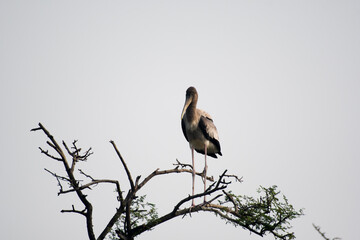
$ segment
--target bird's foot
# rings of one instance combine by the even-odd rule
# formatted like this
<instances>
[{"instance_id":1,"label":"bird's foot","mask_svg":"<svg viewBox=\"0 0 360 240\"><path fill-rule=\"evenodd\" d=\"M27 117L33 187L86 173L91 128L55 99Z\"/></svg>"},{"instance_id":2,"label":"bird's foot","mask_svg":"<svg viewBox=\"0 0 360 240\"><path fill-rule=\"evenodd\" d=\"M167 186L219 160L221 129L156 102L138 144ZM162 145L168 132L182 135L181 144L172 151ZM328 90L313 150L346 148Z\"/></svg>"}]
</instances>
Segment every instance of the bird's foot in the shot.
<instances>
[{"instance_id":1,"label":"bird's foot","mask_svg":"<svg viewBox=\"0 0 360 240\"><path fill-rule=\"evenodd\" d=\"M191 213L194 207L195 209L196 206L194 202L193 200L192 203L190 207L189 207L187 212L183 215L183 219L186 215L186 214L190 214L189 215L191 218Z\"/></svg>"}]
</instances>

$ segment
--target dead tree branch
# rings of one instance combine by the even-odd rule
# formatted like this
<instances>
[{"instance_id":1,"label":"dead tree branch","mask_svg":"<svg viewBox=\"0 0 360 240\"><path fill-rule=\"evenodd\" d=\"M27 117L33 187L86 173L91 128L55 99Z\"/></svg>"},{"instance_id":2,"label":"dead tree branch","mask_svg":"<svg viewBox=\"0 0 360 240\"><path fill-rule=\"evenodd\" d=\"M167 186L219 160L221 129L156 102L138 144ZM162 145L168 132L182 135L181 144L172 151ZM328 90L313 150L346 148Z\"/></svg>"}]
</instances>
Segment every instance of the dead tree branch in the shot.
<instances>
[{"instance_id":1,"label":"dead tree branch","mask_svg":"<svg viewBox=\"0 0 360 240\"><path fill-rule=\"evenodd\" d=\"M74 205L72 205L72 209L70 210L61 210L62 213L76 213L80 214L84 216L86 216L86 208L80 211L75 209Z\"/></svg>"},{"instance_id":2,"label":"dead tree branch","mask_svg":"<svg viewBox=\"0 0 360 240\"><path fill-rule=\"evenodd\" d=\"M55 139L44 126L40 123L39 122L39 127L37 128L32 129L31 131L38 131L40 130L44 132L46 136L50 139L51 142L47 141L48 145L54 149L58 154L65 169L67 176L68 174L70 184L83 204L84 204L86 211L85 215L86 219L87 228L88 232L88 236L90 240L96 240L95 235L93 229L93 221L92 217L93 209L92 204L88 201L86 197L82 192L79 186L78 182L73 174L73 172L69 166L67 159L63 151Z\"/></svg>"},{"instance_id":3,"label":"dead tree branch","mask_svg":"<svg viewBox=\"0 0 360 240\"><path fill-rule=\"evenodd\" d=\"M129 182L131 187L131 190L134 191L135 186L130 172L127 166L118 149L117 148L116 144L111 140L110 142L113 146L118 156L119 157L124 168L128 177Z\"/></svg>"}]
</instances>

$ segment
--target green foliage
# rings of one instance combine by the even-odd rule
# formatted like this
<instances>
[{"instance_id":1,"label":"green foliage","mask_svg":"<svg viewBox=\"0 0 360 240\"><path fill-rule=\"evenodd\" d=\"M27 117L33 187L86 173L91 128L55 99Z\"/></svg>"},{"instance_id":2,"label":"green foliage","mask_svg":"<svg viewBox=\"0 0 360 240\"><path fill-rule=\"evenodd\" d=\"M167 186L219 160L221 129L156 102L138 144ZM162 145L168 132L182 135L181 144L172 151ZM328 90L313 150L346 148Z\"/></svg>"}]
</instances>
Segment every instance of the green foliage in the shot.
<instances>
[{"instance_id":1,"label":"green foliage","mask_svg":"<svg viewBox=\"0 0 360 240\"><path fill-rule=\"evenodd\" d=\"M236 195L230 192L226 193L225 197L225 201L220 201L220 205L224 206L230 203L232 207L230 212L228 207L221 209L222 214L219 215L229 223L243 227L262 236L269 232L270 232L274 235L275 239L294 239L295 237L293 232L289 232L291 226L289 221L304 214L302 208L299 211L295 210L293 206L287 202L289 201L285 196L279 197L279 192L275 189L278 187L274 186L267 188L261 186L258 190L260 197L256 199L255 198L243 195Z\"/></svg>"},{"instance_id":2,"label":"green foliage","mask_svg":"<svg viewBox=\"0 0 360 240\"><path fill-rule=\"evenodd\" d=\"M151 221L158 219L158 215L157 210L155 206L155 204L151 203L145 201L146 197L146 195L141 196L137 197L131 202L130 210L131 228L133 228L137 227L142 224L145 224ZM112 230L108 235L108 239L112 240L119 239L117 235L116 230L121 229L125 229L126 221L126 215L125 213L120 216L119 222L118 220L115 224L115 225Z\"/></svg>"},{"instance_id":3,"label":"green foliage","mask_svg":"<svg viewBox=\"0 0 360 240\"><path fill-rule=\"evenodd\" d=\"M140 225L141 224L154 220L158 218L158 214L155 207L155 204L147 202L145 202L146 195L143 195L133 200L130 209L131 218L132 220L131 227L134 228ZM121 216L120 220L121 224L125 224L125 216Z\"/></svg>"}]
</instances>

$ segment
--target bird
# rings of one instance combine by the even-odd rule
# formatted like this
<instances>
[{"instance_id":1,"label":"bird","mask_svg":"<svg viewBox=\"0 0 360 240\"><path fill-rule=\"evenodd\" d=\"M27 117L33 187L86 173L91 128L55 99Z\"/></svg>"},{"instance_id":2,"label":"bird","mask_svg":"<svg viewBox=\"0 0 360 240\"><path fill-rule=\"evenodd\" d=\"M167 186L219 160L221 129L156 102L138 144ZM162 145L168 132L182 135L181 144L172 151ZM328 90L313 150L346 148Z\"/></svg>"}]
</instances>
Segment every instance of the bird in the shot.
<instances>
[{"instance_id":1,"label":"bird","mask_svg":"<svg viewBox=\"0 0 360 240\"><path fill-rule=\"evenodd\" d=\"M204 154L205 158L205 165L203 173L204 181L204 192L206 191L206 187L207 161L207 156L217 158L217 154L222 156L218 133L215 125L211 116L203 110L197 109L198 95L196 88L191 86L187 89L185 103L182 111L181 118L181 124L183 133L190 146L192 157L192 196L194 195L195 175L194 154L194 150L199 153ZM192 200L192 206L195 206L193 198ZM206 196L204 196L204 202L206 202Z\"/></svg>"}]
</instances>

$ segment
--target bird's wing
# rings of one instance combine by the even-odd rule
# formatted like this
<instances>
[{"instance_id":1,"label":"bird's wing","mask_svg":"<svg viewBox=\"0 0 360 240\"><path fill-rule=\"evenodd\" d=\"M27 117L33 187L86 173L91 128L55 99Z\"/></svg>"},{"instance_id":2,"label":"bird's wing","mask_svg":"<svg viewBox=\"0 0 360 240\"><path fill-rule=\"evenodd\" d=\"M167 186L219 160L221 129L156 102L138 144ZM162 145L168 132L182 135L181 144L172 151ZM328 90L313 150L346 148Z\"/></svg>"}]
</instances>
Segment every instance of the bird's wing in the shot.
<instances>
[{"instance_id":1,"label":"bird's wing","mask_svg":"<svg viewBox=\"0 0 360 240\"><path fill-rule=\"evenodd\" d=\"M186 133L185 122L183 118L181 121L182 130L185 137L187 141L189 141Z\"/></svg>"},{"instance_id":2,"label":"bird's wing","mask_svg":"<svg viewBox=\"0 0 360 240\"><path fill-rule=\"evenodd\" d=\"M216 127L213 122L212 119L210 119L204 116L201 116L199 123L199 126L206 138L210 140L212 139L216 139L218 141L219 138L218 135Z\"/></svg>"},{"instance_id":3,"label":"bird's wing","mask_svg":"<svg viewBox=\"0 0 360 240\"><path fill-rule=\"evenodd\" d=\"M205 112L200 110L202 113L199 123L199 127L203 133L206 138L214 144L217 148L220 153L221 151L221 149L219 141L218 133L216 127L213 122L213 121L210 116L210 115Z\"/></svg>"},{"instance_id":4,"label":"bird's wing","mask_svg":"<svg viewBox=\"0 0 360 240\"><path fill-rule=\"evenodd\" d=\"M203 116L212 121L213 121L212 117L210 116L211 115L206 112L200 109L196 109L200 115L201 116Z\"/></svg>"}]
</instances>

